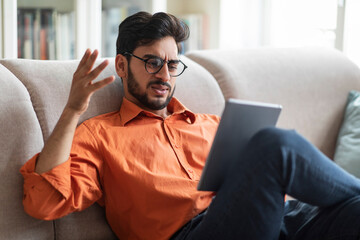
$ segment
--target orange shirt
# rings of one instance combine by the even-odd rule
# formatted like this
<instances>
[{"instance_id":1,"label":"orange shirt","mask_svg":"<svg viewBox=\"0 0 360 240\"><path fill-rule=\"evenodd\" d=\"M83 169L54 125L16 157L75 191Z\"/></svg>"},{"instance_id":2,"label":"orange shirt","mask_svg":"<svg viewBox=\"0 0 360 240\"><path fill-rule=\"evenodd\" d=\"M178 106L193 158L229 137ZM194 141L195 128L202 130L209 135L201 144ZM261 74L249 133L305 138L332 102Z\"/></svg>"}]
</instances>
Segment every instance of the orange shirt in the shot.
<instances>
[{"instance_id":1,"label":"orange shirt","mask_svg":"<svg viewBox=\"0 0 360 240\"><path fill-rule=\"evenodd\" d=\"M145 111L124 98L120 111L101 115L86 121L77 128L69 160L47 172L40 175L34 172L37 155L28 161L21 169L24 179L24 198L23 202L25 210L34 217L49 220L59 218L74 211L80 211L88 207L95 202L105 205L107 220L113 230L120 239L167 239L188 221L208 207L211 201L213 194L209 192L198 192L196 188L219 122L219 116L204 114L195 114L186 109L177 99L173 98L168 106L168 111L173 114L164 119L150 112Z\"/></svg>"}]
</instances>

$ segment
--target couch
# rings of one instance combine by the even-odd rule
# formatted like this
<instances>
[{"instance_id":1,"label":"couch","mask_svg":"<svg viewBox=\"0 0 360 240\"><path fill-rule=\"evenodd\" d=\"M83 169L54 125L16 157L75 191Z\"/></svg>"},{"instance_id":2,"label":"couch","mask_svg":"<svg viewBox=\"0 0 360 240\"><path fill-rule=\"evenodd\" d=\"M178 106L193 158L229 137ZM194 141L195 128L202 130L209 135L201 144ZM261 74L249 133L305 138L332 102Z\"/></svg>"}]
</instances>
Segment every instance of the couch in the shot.
<instances>
[{"instance_id":1,"label":"couch","mask_svg":"<svg viewBox=\"0 0 360 240\"><path fill-rule=\"evenodd\" d=\"M339 51L323 48L260 48L256 49L222 50L204 50L187 53L182 59L189 68L177 80L176 96L191 110L198 112L221 114L226 99L235 98L283 104L283 110L278 123L279 127L295 129L308 139L330 158L334 156L337 135L342 122L347 97L349 90L360 90L360 69ZM0 149L0 167L2 182L0 186L0 239L54 239L58 240L79 239L116 239L106 222L103 209L96 204L82 212L73 213L63 218L52 221L37 220L27 215L22 208L22 177L18 171L24 162L42 149L66 103L73 73L77 66L79 60L61 61L50 61L15 59L1 59L0 64L0 124L1 140ZM119 109L123 93L121 81L118 77L115 82L94 94L88 110L82 117L81 121L97 115ZM116 75L114 67L114 59L110 59L110 64L99 77L100 79L110 75Z\"/></svg>"}]
</instances>

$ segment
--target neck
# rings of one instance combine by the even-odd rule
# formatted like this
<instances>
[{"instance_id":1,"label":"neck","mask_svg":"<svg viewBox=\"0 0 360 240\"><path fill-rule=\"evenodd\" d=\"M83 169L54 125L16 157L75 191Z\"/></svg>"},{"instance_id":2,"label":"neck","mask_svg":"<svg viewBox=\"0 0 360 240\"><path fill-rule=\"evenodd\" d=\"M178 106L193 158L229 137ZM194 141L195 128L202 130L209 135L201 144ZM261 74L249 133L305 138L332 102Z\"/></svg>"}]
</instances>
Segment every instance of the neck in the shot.
<instances>
[{"instance_id":1,"label":"neck","mask_svg":"<svg viewBox=\"0 0 360 240\"><path fill-rule=\"evenodd\" d=\"M151 112L152 112L157 115L158 115L163 118L164 118L164 119L170 115L169 110L168 112L167 108L164 108L164 109L157 111L152 110Z\"/></svg>"},{"instance_id":2,"label":"neck","mask_svg":"<svg viewBox=\"0 0 360 240\"><path fill-rule=\"evenodd\" d=\"M164 109L157 110L149 109L149 108L136 104L140 107L145 110L161 117L165 119L167 117L170 115L171 115L169 111L168 112L167 107L163 108Z\"/></svg>"},{"instance_id":3,"label":"neck","mask_svg":"<svg viewBox=\"0 0 360 240\"><path fill-rule=\"evenodd\" d=\"M167 117L170 115L172 114L168 111L167 106L162 109L156 110L152 109L147 107L137 100L137 99L126 96L125 97L126 99L131 102L135 104L139 107L146 111L150 112L161 117L165 119Z\"/></svg>"}]
</instances>

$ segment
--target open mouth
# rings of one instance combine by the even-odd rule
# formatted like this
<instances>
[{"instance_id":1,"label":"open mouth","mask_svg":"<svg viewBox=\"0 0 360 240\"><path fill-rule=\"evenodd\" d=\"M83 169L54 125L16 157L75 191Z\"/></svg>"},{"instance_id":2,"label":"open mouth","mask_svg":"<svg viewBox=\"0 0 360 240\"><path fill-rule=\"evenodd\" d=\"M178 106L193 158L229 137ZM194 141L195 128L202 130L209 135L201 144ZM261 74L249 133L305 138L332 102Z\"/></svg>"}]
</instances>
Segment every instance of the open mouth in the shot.
<instances>
[{"instance_id":1,"label":"open mouth","mask_svg":"<svg viewBox=\"0 0 360 240\"><path fill-rule=\"evenodd\" d=\"M152 83L151 88L157 95L163 95L167 94L168 90L169 92L169 87L165 86L166 85L157 84L153 84Z\"/></svg>"}]
</instances>

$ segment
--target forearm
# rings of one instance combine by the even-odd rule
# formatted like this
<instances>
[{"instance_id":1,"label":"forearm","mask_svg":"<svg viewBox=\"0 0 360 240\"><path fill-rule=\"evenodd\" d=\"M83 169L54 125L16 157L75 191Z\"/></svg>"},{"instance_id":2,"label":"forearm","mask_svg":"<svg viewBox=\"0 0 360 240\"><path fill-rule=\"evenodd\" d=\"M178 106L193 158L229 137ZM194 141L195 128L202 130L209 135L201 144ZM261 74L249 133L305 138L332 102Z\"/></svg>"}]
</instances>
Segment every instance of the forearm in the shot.
<instances>
[{"instance_id":1,"label":"forearm","mask_svg":"<svg viewBox=\"0 0 360 240\"><path fill-rule=\"evenodd\" d=\"M77 124L82 113L86 111L92 94L96 91L114 81L114 76L111 76L95 83L91 83L104 69L109 64L108 60L104 61L92 70L99 51L95 50L92 54L88 48L85 53L74 75L68 101L66 106L53 132L49 138L40 154L36 165L35 172L41 174L66 161L69 156L74 135Z\"/></svg>"},{"instance_id":2,"label":"forearm","mask_svg":"<svg viewBox=\"0 0 360 240\"><path fill-rule=\"evenodd\" d=\"M44 147L37 160L35 172L39 174L46 172L68 160L70 153L75 131L79 120L80 114L68 108L66 106L58 122L49 138L45 144Z\"/></svg>"},{"instance_id":3,"label":"forearm","mask_svg":"<svg viewBox=\"0 0 360 240\"><path fill-rule=\"evenodd\" d=\"M23 201L25 209L32 216L43 219L52 219L60 217L74 211L78 211L88 207L102 196L102 191L100 186L98 173L100 166L98 163L97 149L93 149L94 156L85 156L79 157L78 155L70 156L75 133L80 116L87 110L92 94L98 90L113 82L115 77L111 76L94 83L91 81L95 80L108 64L108 60L104 60L103 62L93 69L98 53L97 49L93 53L88 49L81 60L74 74L70 90L68 101L60 118L48 140L47 140L41 153L35 156L26 163L20 170L24 178L24 192ZM78 168L72 172L72 163ZM86 131L82 133L87 135ZM87 167L78 167L81 165Z\"/></svg>"}]
</instances>

